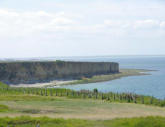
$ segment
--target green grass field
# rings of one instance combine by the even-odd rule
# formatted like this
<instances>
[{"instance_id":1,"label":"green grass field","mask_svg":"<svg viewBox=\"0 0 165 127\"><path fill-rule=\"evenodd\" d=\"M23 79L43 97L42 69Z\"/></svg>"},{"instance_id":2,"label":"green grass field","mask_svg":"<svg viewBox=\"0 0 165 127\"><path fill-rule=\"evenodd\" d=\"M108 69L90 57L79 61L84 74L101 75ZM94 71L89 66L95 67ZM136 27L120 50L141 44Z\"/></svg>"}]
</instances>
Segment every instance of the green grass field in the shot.
<instances>
[{"instance_id":1,"label":"green grass field","mask_svg":"<svg viewBox=\"0 0 165 127\"><path fill-rule=\"evenodd\" d=\"M26 115L24 116L38 117L45 116L53 118L73 118L97 120L104 120L118 118L130 117L149 116L165 116L165 108L156 106L150 106L146 105L129 103L125 103L111 102L102 100L84 99L73 99L65 97L44 97L33 95L19 95L15 96L7 96L7 100L0 100L1 109L0 116L1 117L6 117L4 116L12 117L21 116Z\"/></svg>"},{"instance_id":2,"label":"green grass field","mask_svg":"<svg viewBox=\"0 0 165 127\"><path fill-rule=\"evenodd\" d=\"M67 119L69 120L61 119L53 119L45 117L38 118L24 117L19 117L15 118L0 118L0 126L3 127L9 126L20 127L37 127L38 124L41 127L164 127L165 125L165 118L161 117L155 117L137 118L127 118L121 119L107 120L101 121L103 120L90 120L72 119Z\"/></svg>"},{"instance_id":3,"label":"green grass field","mask_svg":"<svg viewBox=\"0 0 165 127\"><path fill-rule=\"evenodd\" d=\"M115 127L146 127L145 124L148 127L164 127L165 118L165 110L164 106L165 102L164 100L160 100L152 97L125 93L121 94L115 93L106 93L108 94L99 93L96 89L93 91L75 91L64 89L55 89L33 88L12 88L0 82L0 127L10 126L23 127L27 127L36 126L38 122L41 127L108 127L106 126ZM144 118L138 118L142 116Z\"/></svg>"}]
</instances>

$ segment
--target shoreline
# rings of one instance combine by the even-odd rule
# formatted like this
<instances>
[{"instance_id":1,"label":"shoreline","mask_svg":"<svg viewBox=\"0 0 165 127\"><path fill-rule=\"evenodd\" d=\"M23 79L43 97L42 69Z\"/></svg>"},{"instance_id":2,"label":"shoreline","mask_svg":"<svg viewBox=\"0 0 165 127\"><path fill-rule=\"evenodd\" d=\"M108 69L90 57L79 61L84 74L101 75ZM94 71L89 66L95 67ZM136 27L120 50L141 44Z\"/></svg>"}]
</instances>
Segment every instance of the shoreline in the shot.
<instances>
[{"instance_id":1,"label":"shoreline","mask_svg":"<svg viewBox=\"0 0 165 127\"><path fill-rule=\"evenodd\" d=\"M101 75L96 75L90 78L83 78L80 80L54 80L50 82L44 83L27 84L11 85L9 86L14 87L25 87L23 88L27 87L38 88L51 87L55 87L56 85L56 87L64 85L73 85L80 84L93 83L100 82L109 81L117 79L124 77L133 76L149 75L151 74L146 72L156 71L154 70L138 69L120 69L120 72L115 74Z\"/></svg>"}]
</instances>

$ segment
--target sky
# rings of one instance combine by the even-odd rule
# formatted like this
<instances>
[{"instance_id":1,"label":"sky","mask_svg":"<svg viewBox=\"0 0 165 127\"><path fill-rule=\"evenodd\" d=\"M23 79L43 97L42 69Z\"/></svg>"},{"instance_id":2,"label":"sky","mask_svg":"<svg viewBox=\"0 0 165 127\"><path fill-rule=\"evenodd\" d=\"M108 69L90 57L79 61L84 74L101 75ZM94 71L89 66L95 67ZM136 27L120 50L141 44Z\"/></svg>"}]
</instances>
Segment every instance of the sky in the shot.
<instances>
[{"instance_id":1,"label":"sky","mask_svg":"<svg viewBox=\"0 0 165 127\"><path fill-rule=\"evenodd\" d=\"M67 56L81 56L126 55L165 55L165 0L0 0L0 58L17 58L40 57Z\"/></svg>"}]
</instances>

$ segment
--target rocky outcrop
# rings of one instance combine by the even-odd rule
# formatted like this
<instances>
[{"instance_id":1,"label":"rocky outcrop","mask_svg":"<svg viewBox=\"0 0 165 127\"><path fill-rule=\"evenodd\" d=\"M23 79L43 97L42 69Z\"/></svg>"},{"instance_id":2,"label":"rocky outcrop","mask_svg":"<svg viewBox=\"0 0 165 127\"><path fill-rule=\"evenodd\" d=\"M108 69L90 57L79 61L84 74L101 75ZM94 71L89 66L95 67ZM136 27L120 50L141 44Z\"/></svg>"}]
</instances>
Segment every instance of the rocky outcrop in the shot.
<instances>
[{"instance_id":1,"label":"rocky outcrop","mask_svg":"<svg viewBox=\"0 0 165 127\"><path fill-rule=\"evenodd\" d=\"M43 82L47 82L52 80L61 79L65 80L66 79L78 79L82 77L89 77L94 75L103 74L115 73L119 72L119 65L118 63L110 62L74 62L54 61L50 62L46 61L48 62L6 62L0 63L0 81L1 81L8 84L30 83Z\"/></svg>"}]
</instances>

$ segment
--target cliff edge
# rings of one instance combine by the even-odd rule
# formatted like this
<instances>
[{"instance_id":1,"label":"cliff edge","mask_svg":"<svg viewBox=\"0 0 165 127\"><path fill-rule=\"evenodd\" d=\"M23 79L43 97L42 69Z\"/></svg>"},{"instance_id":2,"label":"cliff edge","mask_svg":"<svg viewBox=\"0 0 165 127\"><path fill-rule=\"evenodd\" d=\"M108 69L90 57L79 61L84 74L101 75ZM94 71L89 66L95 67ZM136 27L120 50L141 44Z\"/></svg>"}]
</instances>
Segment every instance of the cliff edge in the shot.
<instances>
[{"instance_id":1,"label":"cliff edge","mask_svg":"<svg viewBox=\"0 0 165 127\"><path fill-rule=\"evenodd\" d=\"M119 72L119 64L114 62L74 62L54 61L50 61L40 62L36 61L38 62L1 62L0 65L0 81L1 81L8 84L33 83L42 82L46 82L59 79L67 80L68 79L78 79L82 77L90 77L94 75L104 74L117 73Z\"/></svg>"}]
</instances>

